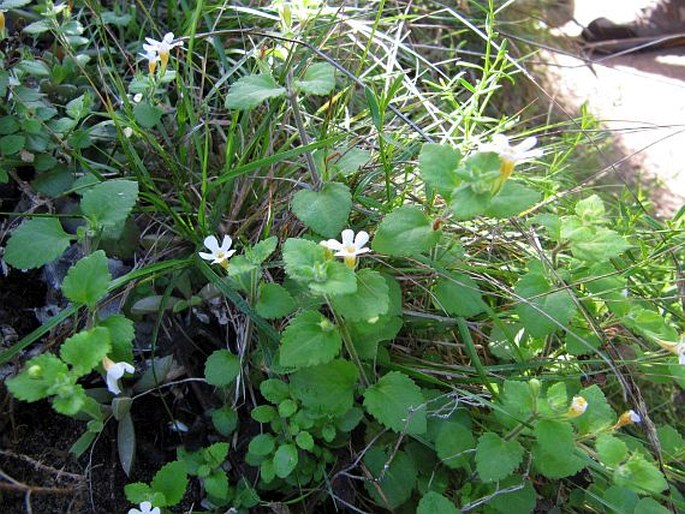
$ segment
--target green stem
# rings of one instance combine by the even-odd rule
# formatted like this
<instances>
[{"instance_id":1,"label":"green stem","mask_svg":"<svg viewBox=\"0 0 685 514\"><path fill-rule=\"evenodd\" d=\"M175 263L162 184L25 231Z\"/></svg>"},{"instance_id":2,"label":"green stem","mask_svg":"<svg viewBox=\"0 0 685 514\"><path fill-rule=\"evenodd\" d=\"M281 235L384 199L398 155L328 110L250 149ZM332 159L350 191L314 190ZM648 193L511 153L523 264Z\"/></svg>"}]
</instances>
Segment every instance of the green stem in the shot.
<instances>
[{"instance_id":1,"label":"green stem","mask_svg":"<svg viewBox=\"0 0 685 514\"><path fill-rule=\"evenodd\" d=\"M465 319L461 317L457 317L457 324L460 335L465 344L466 351L483 384L490 392L495 399L498 395L498 393L492 385L487 377L486 371L481 362L467 326Z\"/></svg>"}]
</instances>

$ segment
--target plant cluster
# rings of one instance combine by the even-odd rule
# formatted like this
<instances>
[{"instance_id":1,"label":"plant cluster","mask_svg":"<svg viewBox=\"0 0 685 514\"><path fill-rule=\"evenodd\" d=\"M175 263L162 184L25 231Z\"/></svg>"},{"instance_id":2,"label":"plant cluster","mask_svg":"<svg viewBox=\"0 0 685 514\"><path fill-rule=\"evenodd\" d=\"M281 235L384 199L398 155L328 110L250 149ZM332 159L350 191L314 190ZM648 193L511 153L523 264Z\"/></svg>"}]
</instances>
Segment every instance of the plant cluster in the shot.
<instances>
[{"instance_id":1,"label":"plant cluster","mask_svg":"<svg viewBox=\"0 0 685 514\"><path fill-rule=\"evenodd\" d=\"M198 2L192 7L167 7L167 19L185 19L160 38L146 37L154 17L125 4L109 10L87 1L64 4L2 0L0 11L35 18L20 33L44 50L36 58L18 36L8 37L0 52L0 179L48 200L14 216L2 259L14 270L40 268L75 251L79 256L59 283L64 309L0 355L1 363L14 359L53 328L66 325L71 333L54 352L46 350L29 358L5 385L13 397L30 403L47 399L56 413L84 420L86 429L70 450L80 457L106 430L115 430L120 466L132 479L125 489L131 513L175 512L197 501L206 512L245 512L277 503L319 512L337 507L355 512L533 512L539 504L600 512L655 513L684 508L682 461L685 445L666 397L685 384L685 346L677 335L684 313L673 288L680 217L665 225L628 206L607 210L609 200L589 191L566 196L548 176L516 172L524 167L564 173L570 153L556 149L551 135L541 149L531 129L517 146L501 133L521 126L489 115L489 103L512 63L494 28L494 3L469 1L470 11L443 10L440 15L483 26L482 56L464 66L459 99L449 90L444 70L428 66L421 92L404 72L386 76L376 70L395 14L382 5L333 9L316 0L279 1L267 7L233 6L226 22L219 4ZM142 397L188 394L190 384L199 384L206 408L193 421L205 426L200 444L179 444L153 477L136 475L137 407ZM193 339L171 339L160 353L159 329L168 320L206 324L217 336L199 345L200 370L180 363ZM363 60L350 63L341 27L359 32L351 40ZM114 279L109 267L119 259L136 261L133 270ZM136 333L137 322L154 318L152 341ZM182 435L190 429L169 409L168 427ZM407 68L416 55L398 42L399 65ZM247 35L259 39L263 47L248 48ZM400 16L409 23L427 12ZM244 47L231 50L222 36ZM437 121L425 124L427 109Z\"/></svg>"}]
</instances>

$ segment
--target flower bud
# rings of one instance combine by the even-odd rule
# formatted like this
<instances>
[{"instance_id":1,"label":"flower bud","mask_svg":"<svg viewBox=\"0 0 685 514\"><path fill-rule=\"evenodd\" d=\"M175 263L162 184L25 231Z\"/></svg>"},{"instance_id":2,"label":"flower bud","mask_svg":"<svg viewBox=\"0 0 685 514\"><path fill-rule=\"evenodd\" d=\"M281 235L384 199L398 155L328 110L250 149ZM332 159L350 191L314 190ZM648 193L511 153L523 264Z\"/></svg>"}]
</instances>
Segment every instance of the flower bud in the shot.
<instances>
[{"instance_id":1,"label":"flower bud","mask_svg":"<svg viewBox=\"0 0 685 514\"><path fill-rule=\"evenodd\" d=\"M567 412L567 416L572 417L577 417L581 415L586 411L588 404L587 400L581 396L574 396L570 407Z\"/></svg>"}]
</instances>

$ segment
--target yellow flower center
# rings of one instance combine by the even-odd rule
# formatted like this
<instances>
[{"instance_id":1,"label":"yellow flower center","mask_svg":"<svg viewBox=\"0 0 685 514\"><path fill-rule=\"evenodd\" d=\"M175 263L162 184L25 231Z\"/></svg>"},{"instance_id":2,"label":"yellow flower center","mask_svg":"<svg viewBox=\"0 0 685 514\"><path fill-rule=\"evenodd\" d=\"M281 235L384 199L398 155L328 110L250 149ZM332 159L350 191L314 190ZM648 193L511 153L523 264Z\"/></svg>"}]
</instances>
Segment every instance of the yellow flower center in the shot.
<instances>
[{"instance_id":1,"label":"yellow flower center","mask_svg":"<svg viewBox=\"0 0 685 514\"><path fill-rule=\"evenodd\" d=\"M148 66L149 72L151 75L154 74L155 71L157 66L157 61L153 60L151 60L148 62Z\"/></svg>"},{"instance_id":2,"label":"yellow flower center","mask_svg":"<svg viewBox=\"0 0 685 514\"><path fill-rule=\"evenodd\" d=\"M357 259L358 258L354 255L349 255L351 256L345 256L344 259L345 264L350 268L353 269L356 267Z\"/></svg>"}]
</instances>

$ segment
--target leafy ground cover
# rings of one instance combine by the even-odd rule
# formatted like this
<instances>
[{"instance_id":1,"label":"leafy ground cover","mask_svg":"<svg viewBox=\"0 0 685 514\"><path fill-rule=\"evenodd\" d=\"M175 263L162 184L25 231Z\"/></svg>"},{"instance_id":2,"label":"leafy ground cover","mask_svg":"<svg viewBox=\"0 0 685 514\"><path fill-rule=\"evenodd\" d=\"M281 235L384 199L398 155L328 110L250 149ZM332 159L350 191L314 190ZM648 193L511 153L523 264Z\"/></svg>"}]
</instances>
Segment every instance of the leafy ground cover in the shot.
<instances>
[{"instance_id":1,"label":"leafy ground cover","mask_svg":"<svg viewBox=\"0 0 685 514\"><path fill-rule=\"evenodd\" d=\"M685 379L680 258L682 216L657 221L635 195L609 196L589 179L578 189L576 166L596 143L589 118L544 125L533 108L513 98L526 70L497 30L507 5L472 1L453 7L431 2L330 6L307 0L269 4L76 2L65 4L3 0L0 67L0 180L3 184L3 299L3 379L2 500L11 512L487 512L669 512L683 510L681 392Z\"/></svg>"}]
</instances>

